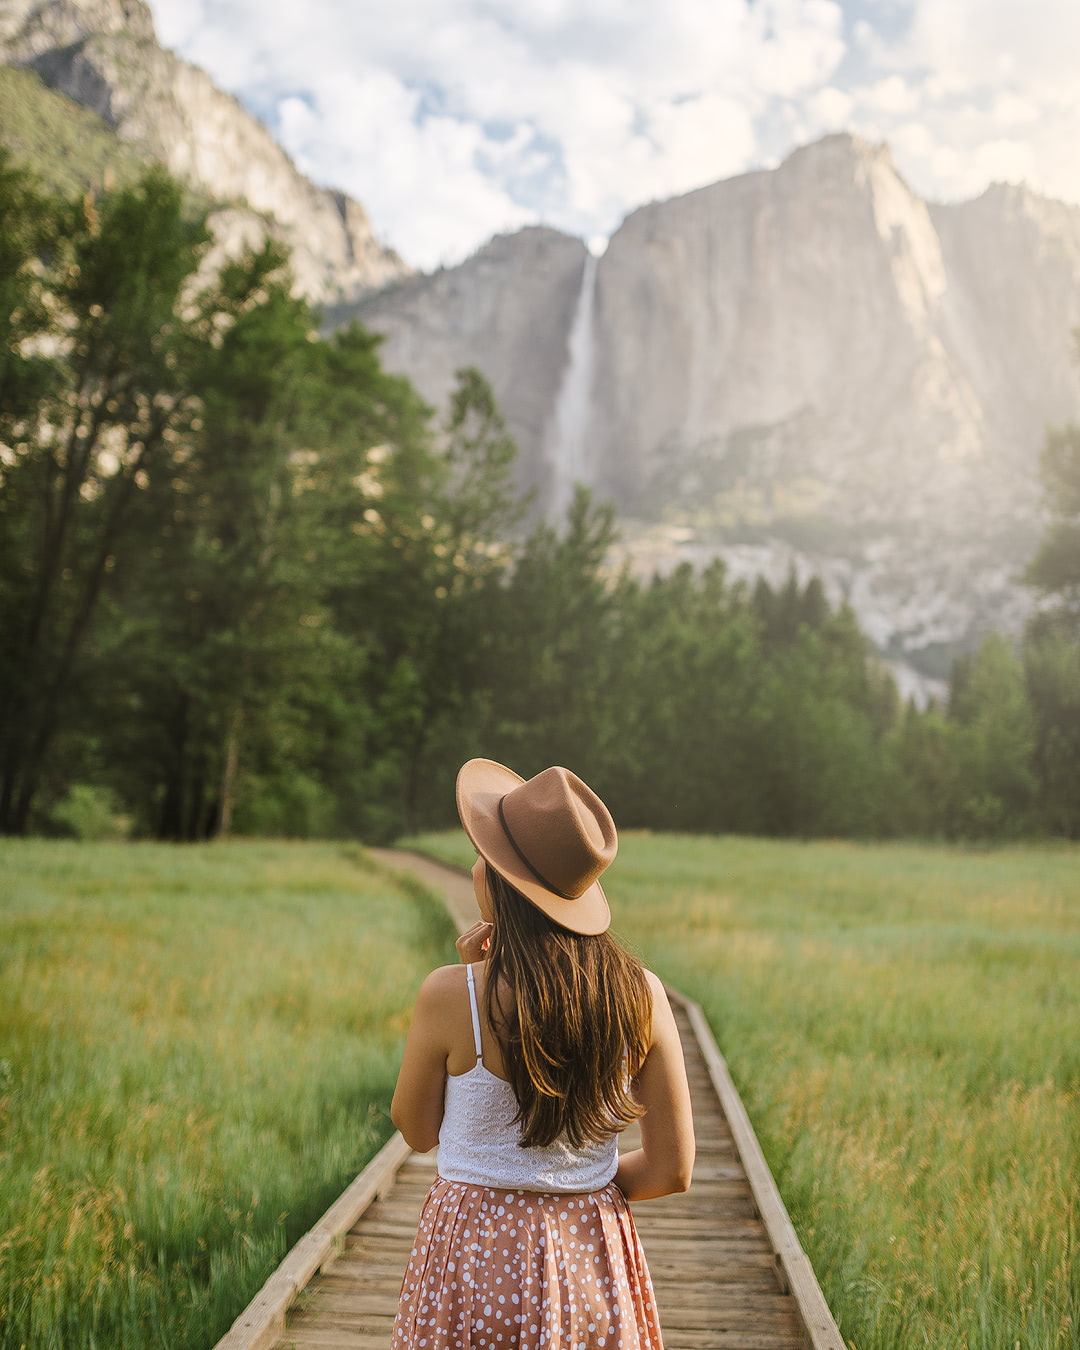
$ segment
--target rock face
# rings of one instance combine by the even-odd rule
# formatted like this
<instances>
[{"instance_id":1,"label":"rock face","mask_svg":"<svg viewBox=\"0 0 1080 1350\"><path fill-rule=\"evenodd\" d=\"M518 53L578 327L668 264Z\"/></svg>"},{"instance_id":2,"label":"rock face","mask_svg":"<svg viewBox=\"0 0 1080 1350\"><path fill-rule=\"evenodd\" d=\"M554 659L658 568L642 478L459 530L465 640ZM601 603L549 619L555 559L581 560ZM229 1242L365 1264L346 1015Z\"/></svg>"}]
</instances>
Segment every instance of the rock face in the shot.
<instances>
[{"instance_id":1,"label":"rock face","mask_svg":"<svg viewBox=\"0 0 1080 1350\"><path fill-rule=\"evenodd\" d=\"M928 205L909 190L887 150L838 134L796 152L776 170L752 173L632 213L613 237L597 268L588 346L592 386L586 409L584 477L625 516L630 551L643 565L723 554L737 574L813 569L853 605L884 653L939 675L955 650L992 625L1017 630L1028 602L1014 581L1038 534L1038 456L1046 423L1077 415L1080 399L1071 332L1080 322L1080 209L1042 199L1022 188L995 187L964 205ZM384 355L437 401L437 372L457 346L488 373L519 438L525 480L540 484L549 503L565 499L565 486L551 482L556 398L549 372L568 372L573 280L583 276L581 245L559 240L566 276L557 286L540 283L528 233L497 241L498 276L481 255L461 267L377 296L360 307L365 323L390 334ZM503 323L476 322L492 284L500 288ZM510 329L516 358L505 358Z\"/></svg>"},{"instance_id":2,"label":"rock face","mask_svg":"<svg viewBox=\"0 0 1080 1350\"><path fill-rule=\"evenodd\" d=\"M581 241L545 227L530 227L512 235L498 236L460 266L406 279L356 305L339 307L327 312L331 326L357 316L367 326L386 335L381 358L390 369L406 372L425 398L436 407L444 407L458 367L477 364L491 380L512 435L523 452L521 464L527 483L538 485L546 500L554 493L553 463L544 456L544 442L566 366L568 340L584 270L587 249Z\"/></svg>"},{"instance_id":3,"label":"rock face","mask_svg":"<svg viewBox=\"0 0 1080 1350\"><path fill-rule=\"evenodd\" d=\"M1070 329L1080 321L1080 211L1041 201L1023 190L993 189L977 201L957 207L927 207L898 176L888 150L838 135L795 153L775 172L751 174L632 214L613 238L599 272L593 438L597 483L636 513L683 499L734 507L736 491L759 495L768 515L813 514L849 523L933 521L952 530L1029 515L1038 491L1032 468L1045 422L1076 408L1077 385L1069 365ZM640 391L628 406L624 390Z\"/></svg>"},{"instance_id":4,"label":"rock face","mask_svg":"<svg viewBox=\"0 0 1080 1350\"><path fill-rule=\"evenodd\" d=\"M316 187L303 176L261 123L212 83L207 74L158 46L149 7L140 0L7 0L0 9L0 61L33 68L47 84L98 114L117 134L226 209L210 216L221 249L228 251L271 230L291 248L298 290L318 302L351 298L409 272L397 255L376 242L362 207L343 194Z\"/></svg>"}]
</instances>

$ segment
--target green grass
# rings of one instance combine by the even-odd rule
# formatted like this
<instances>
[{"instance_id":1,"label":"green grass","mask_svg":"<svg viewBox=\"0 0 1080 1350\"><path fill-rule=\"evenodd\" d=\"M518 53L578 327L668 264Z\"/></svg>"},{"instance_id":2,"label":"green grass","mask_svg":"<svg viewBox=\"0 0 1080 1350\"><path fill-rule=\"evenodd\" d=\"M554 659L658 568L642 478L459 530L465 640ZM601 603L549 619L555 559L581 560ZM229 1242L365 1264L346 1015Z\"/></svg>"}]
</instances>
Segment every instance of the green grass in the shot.
<instances>
[{"instance_id":1,"label":"green grass","mask_svg":"<svg viewBox=\"0 0 1080 1350\"><path fill-rule=\"evenodd\" d=\"M607 883L616 929L664 978L702 1003L742 1095L790 1213L845 1337L858 1350L1074 1350L1080 1340L1080 851L1072 846L975 851L915 845L865 846L625 834ZM475 856L463 834L424 836L411 843L467 866Z\"/></svg>"},{"instance_id":2,"label":"green grass","mask_svg":"<svg viewBox=\"0 0 1080 1350\"><path fill-rule=\"evenodd\" d=\"M238 844L198 847L0 841L0 1343L1 1347L208 1347L216 1342L291 1245L317 1218L392 1132L387 1112L415 990L431 966L453 959L452 930L441 908L418 887L402 890L358 850L333 845Z\"/></svg>"},{"instance_id":3,"label":"green grass","mask_svg":"<svg viewBox=\"0 0 1080 1350\"><path fill-rule=\"evenodd\" d=\"M0 65L0 142L9 148L17 160L33 168L45 186L67 197L85 191L92 186L102 188L109 173L118 187L135 181L147 163L146 157L124 142L100 117L62 94L48 88L32 70Z\"/></svg>"}]
</instances>

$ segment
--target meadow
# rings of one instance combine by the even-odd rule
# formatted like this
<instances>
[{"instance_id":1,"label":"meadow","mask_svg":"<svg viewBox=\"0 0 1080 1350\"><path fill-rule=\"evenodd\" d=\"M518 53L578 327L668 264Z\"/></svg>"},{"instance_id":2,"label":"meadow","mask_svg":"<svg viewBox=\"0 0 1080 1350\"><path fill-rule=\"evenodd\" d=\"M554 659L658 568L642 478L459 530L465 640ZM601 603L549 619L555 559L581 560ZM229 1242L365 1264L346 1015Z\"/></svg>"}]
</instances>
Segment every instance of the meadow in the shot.
<instances>
[{"instance_id":1,"label":"meadow","mask_svg":"<svg viewBox=\"0 0 1080 1350\"><path fill-rule=\"evenodd\" d=\"M728 1062L792 1217L846 1340L858 1350L1076 1350L1080 1332L1080 849L1063 846L974 849L900 844L864 845L624 833L606 884L617 933L669 982L702 1004ZM467 867L476 855L462 833L414 838L409 844Z\"/></svg>"},{"instance_id":2,"label":"meadow","mask_svg":"<svg viewBox=\"0 0 1080 1350\"><path fill-rule=\"evenodd\" d=\"M440 906L422 889L394 879L358 848L328 844L234 843L191 847L0 840L0 1346L3 1350L90 1347L209 1347L221 1336L295 1240L315 1221L391 1133L388 1108L415 990L431 966L454 958L451 926Z\"/></svg>"}]
</instances>

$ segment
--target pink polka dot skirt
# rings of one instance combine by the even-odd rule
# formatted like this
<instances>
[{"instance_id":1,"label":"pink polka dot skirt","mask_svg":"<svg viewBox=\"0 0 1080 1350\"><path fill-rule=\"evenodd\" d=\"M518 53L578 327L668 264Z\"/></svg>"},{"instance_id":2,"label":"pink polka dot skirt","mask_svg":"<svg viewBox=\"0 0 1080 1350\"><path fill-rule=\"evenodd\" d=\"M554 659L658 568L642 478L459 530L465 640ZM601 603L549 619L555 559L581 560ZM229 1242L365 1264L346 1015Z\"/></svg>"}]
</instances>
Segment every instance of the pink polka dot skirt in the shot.
<instances>
[{"instance_id":1,"label":"pink polka dot skirt","mask_svg":"<svg viewBox=\"0 0 1080 1350\"><path fill-rule=\"evenodd\" d=\"M392 1350L664 1350L655 1300L643 1250L626 1199L614 1184L596 1192L566 1195L486 1188L437 1178L426 1199L403 1283L393 1333Z\"/></svg>"}]
</instances>

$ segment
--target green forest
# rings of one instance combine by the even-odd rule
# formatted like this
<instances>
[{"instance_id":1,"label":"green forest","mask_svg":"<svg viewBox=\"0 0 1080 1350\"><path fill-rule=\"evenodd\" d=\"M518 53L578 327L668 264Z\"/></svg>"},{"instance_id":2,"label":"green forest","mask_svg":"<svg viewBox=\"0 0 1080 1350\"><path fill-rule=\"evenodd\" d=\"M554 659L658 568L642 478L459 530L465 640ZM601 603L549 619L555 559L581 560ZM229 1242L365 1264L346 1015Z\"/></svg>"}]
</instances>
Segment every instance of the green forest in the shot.
<instances>
[{"instance_id":1,"label":"green forest","mask_svg":"<svg viewBox=\"0 0 1080 1350\"><path fill-rule=\"evenodd\" d=\"M954 664L946 706L905 704L849 610L829 608L821 583L732 584L720 563L643 582L607 563L617 528L612 508L579 490L565 524L547 524L516 486L513 445L483 374L463 368L445 416L427 407L409 383L381 368L378 338L356 324L325 335L317 312L292 293L288 256L273 243L212 270L206 262L210 241L201 208L159 169L109 191L60 198L3 158L0 184L0 833L194 840L229 834L382 839L454 821L453 778L462 760L482 753L528 774L561 761L597 788L622 826L786 836L1002 838L1080 836L1080 427L1050 428L1040 462L1050 525L1024 577L1041 599L1020 645L993 634Z\"/></svg>"}]
</instances>

